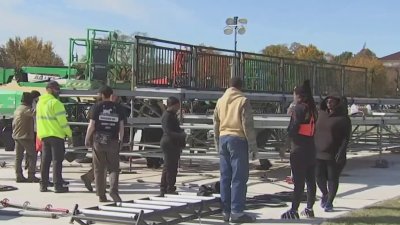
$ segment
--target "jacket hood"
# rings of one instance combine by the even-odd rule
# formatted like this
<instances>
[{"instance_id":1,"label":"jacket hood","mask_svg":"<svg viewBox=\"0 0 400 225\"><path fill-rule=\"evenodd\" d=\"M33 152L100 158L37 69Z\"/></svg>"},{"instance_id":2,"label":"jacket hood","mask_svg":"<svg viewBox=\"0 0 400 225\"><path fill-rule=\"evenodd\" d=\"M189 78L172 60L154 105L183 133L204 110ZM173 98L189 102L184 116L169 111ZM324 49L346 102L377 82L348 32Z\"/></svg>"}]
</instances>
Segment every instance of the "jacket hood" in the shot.
<instances>
[{"instance_id":1,"label":"jacket hood","mask_svg":"<svg viewBox=\"0 0 400 225\"><path fill-rule=\"evenodd\" d=\"M338 105L336 109L333 113L333 115L342 116L348 115L348 102L346 97L338 95L333 93L334 94L330 94L325 98L323 100L320 104L320 110L323 111L328 111L327 104L327 100L331 98L334 98L338 100L339 101Z\"/></svg>"},{"instance_id":2,"label":"jacket hood","mask_svg":"<svg viewBox=\"0 0 400 225\"><path fill-rule=\"evenodd\" d=\"M243 93L239 90L235 88L232 87L227 89L222 97L228 104L239 98L240 98L244 97Z\"/></svg>"}]
</instances>

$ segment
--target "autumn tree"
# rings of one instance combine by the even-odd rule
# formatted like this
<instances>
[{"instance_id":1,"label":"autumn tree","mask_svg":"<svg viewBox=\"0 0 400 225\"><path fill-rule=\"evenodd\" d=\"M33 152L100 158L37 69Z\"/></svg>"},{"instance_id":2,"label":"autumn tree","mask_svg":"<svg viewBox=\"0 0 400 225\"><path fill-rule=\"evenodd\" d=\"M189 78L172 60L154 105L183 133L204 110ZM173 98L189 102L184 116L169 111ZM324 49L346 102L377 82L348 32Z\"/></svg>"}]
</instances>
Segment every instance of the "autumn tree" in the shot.
<instances>
[{"instance_id":1,"label":"autumn tree","mask_svg":"<svg viewBox=\"0 0 400 225\"><path fill-rule=\"evenodd\" d=\"M269 56L284 57L289 58L293 57L293 52L291 52L287 45L283 44L279 44L275 45L270 45L266 47L262 50L262 54L268 55Z\"/></svg>"},{"instance_id":2,"label":"autumn tree","mask_svg":"<svg viewBox=\"0 0 400 225\"><path fill-rule=\"evenodd\" d=\"M386 71L381 61L379 61L375 54L371 50L366 48L367 49L363 49L353 57L348 60L348 65L356 66L368 68L368 82L370 86L368 87L369 91L368 91L371 96L383 97L387 95L393 94L390 89L386 88L388 85L388 81L386 75Z\"/></svg>"},{"instance_id":3,"label":"autumn tree","mask_svg":"<svg viewBox=\"0 0 400 225\"><path fill-rule=\"evenodd\" d=\"M284 44L270 45L265 47L262 51L263 54L271 56L281 57L288 58L292 58L304 60L308 60L320 62L326 62L325 57L325 53L317 48L317 47L311 44L307 46L301 44L297 42L293 42L288 48L288 46Z\"/></svg>"},{"instance_id":4,"label":"autumn tree","mask_svg":"<svg viewBox=\"0 0 400 225\"><path fill-rule=\"evenodd\" d=\"M324 52L320 50L315 46L311 44L307 46L303 45L301 45L295 48L295 49L293 52L294 56L298 59L316 61L321 62L325 62L324 53Z\"/></svg>"},{"instance_id":5,"label":"autumn tree","mask_svg":"<svg viewBox=\"0 0 400 225\"><path fill-rule=\"evenodd\" d=\"M50 42L45 42L41 39L35 36L22 39L20 37L16 37L13 39L9 39L6 44L0 47L0 66L7 67L16 68L20 68L23 66L62 66L63 64L61 57L54 52L53 44Z\"/></svg>"}]
</instances>

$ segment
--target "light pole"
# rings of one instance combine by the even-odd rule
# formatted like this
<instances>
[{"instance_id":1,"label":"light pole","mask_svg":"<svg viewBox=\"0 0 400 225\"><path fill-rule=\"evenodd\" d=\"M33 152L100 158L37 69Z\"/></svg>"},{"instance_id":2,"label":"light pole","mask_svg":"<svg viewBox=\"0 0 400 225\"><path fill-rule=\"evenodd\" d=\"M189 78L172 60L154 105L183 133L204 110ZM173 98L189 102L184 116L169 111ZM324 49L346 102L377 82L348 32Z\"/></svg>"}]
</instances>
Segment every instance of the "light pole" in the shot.
<instances>
[{"instance_id":1,"label":"light pole","mask_svg":"<svg viewBox=\"0 0 400 225\"><path fill-rule=\"evenodd\" d=\"M226 26L224 29L224 34L228 35L232 35L230 34L234 33L234 53L233 74L231 74L231 77L236 76L237 76L237 72L236 74L237 68L237 34L243 35L246 31L245 25L247 24L247 19L243 18L238 18L236 15L235 17L226 19Z\"/></svg>"}]
</instances>

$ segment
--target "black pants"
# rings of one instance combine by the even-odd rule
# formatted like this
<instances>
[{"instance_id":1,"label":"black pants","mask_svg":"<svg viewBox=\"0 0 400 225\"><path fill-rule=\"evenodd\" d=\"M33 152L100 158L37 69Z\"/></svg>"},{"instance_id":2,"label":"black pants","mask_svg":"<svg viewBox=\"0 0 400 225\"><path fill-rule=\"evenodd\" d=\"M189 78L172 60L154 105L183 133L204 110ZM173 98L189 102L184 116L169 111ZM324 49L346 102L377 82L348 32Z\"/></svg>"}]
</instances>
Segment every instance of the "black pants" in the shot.
<instances>
[{"instance_id":1,"label":"black pants","mask_svg":"<svg viewBox=\"0 0 400 225\"><path fill-rule=\"evenodd\" d=\"M333 160L322 160L318 159L317 162L317 183L319 188L323 195L327 195L328 197L327 202L328 204L332 204L336 196L337 191L339 186L339 178L342 171L345 165L345 161L344 163L337 163Z\"/></svg>"},{"instance_id":2,"label":"black pants","mask_svg":"<svg viewBox=\"0 0 400 225\"><path fill-rule=\"evenodd\" d=\"M65 151L65 144L64 139L59 138L55 137L48 137L42 139L43 145L41 163L41 185L47 187L49 180L49 171L51 162L53 162L53 181L56 188L63 186L62 169L62 163L64 159Z\"/></svg>"},{"instance_id":3,"label":"black pants","mask_svg":"<svg viewBox=\"0 0 400 225\"><path fill-rule=\"evenodd\" d=\"M298 211L298 209L304 192L305 184L307 184L307 208L312 209L315 202L316 194L315 168L314 160L308 159L300 153L291 153L290 157L290 161L292 172L293 179L294 183L294 189L292 203L292 210Z\"/></svg>"},{"instance_id":4,"label":"black pants","mask_svg":"<svg viewBox=\"0 0 400 225\"><path fill-rule=\"evenodd\" d=\"M160 189L162 193L170 193L175 191L176 189L175 185L178 169L178 164L180 157L180 150L179 148L172 145L166 144L161 142L161 146L164 154L164 162L162 174L161 181Z\"/></svg>"}]
</instances>

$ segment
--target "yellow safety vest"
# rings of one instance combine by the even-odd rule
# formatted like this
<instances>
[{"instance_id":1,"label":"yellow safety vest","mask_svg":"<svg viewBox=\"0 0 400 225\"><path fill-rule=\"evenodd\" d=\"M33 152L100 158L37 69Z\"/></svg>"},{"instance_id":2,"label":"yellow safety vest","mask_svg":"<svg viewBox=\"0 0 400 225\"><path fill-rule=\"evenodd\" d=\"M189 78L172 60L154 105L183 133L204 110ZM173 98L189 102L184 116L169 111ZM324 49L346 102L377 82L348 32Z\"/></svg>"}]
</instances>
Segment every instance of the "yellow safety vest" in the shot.
<instances>
[{"instance_id":1,"label":"yellow safety vest","mask_svg":"<svg viewBox=\"0 0 400 225\"><path fill-rule=\"evenodd\" d=\"M51 94L45 94L40 96L36 108L37 132L38 137L41 139L48 137L56 137L64 139L66 137L72 137L72 132L68 124L66 116L66 112L63 104Z\"/></svg>"}]
</instances>

